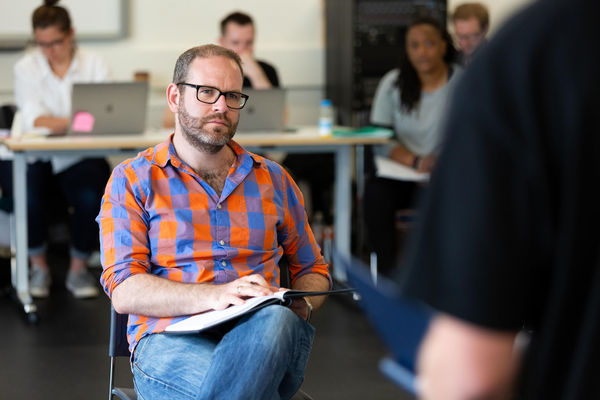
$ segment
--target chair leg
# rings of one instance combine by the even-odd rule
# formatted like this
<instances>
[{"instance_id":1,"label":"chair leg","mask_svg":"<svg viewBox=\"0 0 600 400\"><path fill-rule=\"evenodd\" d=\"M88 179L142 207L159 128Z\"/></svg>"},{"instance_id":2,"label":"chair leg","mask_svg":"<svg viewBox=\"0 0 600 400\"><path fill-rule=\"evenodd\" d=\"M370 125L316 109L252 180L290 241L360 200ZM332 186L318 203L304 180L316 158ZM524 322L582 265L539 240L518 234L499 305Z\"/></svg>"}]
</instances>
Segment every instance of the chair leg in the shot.
<instances>
[{"instance_id":1,"label":"chair leg","mask_svg":"<svg viewBox=\"0 0 600 400\"><path fill-rule=\"evenodd\" d=\"M109 386L109 393L108 400L112 400L113 391L114 385L114 379L115 361L115 357L111 357L110 367Z\"/></svg>"}]
</instances>

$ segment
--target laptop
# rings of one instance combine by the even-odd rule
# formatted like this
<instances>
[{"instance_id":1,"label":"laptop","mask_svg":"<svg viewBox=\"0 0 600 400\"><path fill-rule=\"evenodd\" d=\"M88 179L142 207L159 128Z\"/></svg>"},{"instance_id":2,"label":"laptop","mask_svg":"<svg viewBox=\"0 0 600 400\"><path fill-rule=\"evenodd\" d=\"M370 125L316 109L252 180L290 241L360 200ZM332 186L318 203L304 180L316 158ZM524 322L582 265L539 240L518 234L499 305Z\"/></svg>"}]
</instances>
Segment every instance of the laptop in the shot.
<instances>
[{"instance_id":1,"label":"laptop","mask_svg":"<svg viewBox=\"0 0 600 400\"><path fill-rule=\"evenodd\" d=\"M416 301L401 296L397 284L390 280L380 276L377 279L377 286L373 282L367 266L358 259L353 258L349 261L339 257L343 267L347 271L348 283L358 291L360 298L359 303L370 322L386 346L391 352L391 356L380 361L380 369L389 378L409 392L416 395L418 390L416 378L416 362L418 349L434 313L432 309Z\"/></svg>"},{"instance_id":2,"label":"laptop","mask_svg":"<svg viewBox=\"0 0 600 400\"><path fill-rule=\"evenodd\" d=\"M246 105L240 112L239 125L238 123L237 133L245 133L243 132L255 133L259 131L262 133L280 133L284 131L285 127L284 116L286 100L286 94L285 89L280 88L264 89L257 89L245 88L241 91L249 96Z\"/></svg>"},{"instance_id":3,"label":"laptop","mask_svg":"<svg viewBox=\"0 0 600 400\"><path fill-rule=\"evenodd\" d=\"M71 122L67 135L104 135L141 134L145 129L148 92L148 82L106 82L104 83L73 83L72 93Z\"/></svg>"}]
</instances>

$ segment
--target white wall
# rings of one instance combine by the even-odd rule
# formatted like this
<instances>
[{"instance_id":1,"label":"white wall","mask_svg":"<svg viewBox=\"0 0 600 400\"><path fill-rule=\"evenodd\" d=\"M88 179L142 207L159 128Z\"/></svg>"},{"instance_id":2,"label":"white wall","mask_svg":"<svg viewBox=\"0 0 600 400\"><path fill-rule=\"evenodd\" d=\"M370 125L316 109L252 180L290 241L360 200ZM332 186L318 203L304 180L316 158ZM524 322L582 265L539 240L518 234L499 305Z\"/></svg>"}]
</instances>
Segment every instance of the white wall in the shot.
<instances>
[{"instance_id":1,"label":"white wall","mask_svg":"<svg viewBox=\"0 0 600 400\"><path fill-rule=\"evenodd\" d=\"M276 65L283 85L292 89L289 93L291 123L309 123L316 118L318 100L322 95L321 87L324 83L324 40L323 5L322 0L224 0L213 2L198 0L130 0L130 33L126 39L114 41L92 42L81 42L80 47L100 53L107 61L117 79L130 79L135 71L144 70L150 72L156 107L162 107L162 91L170 81L173 67L177 56L187 48L202 43L215 42L218 37L218 27L221 17L234 10L243 10L253 15L257 26L256 55ZM531 0L480 0L489 7L491 15L492 32L514 11ZM0 53L0 101L10 101L12 90L12 66L23 52ZM449 0L448 9L452 10L463 0ZM10 13L12 8L3 7L1 13ZM78 21L73 21L76 29ZM30 24L28 19L23 24Z\"/></svg>"}]
</instances>

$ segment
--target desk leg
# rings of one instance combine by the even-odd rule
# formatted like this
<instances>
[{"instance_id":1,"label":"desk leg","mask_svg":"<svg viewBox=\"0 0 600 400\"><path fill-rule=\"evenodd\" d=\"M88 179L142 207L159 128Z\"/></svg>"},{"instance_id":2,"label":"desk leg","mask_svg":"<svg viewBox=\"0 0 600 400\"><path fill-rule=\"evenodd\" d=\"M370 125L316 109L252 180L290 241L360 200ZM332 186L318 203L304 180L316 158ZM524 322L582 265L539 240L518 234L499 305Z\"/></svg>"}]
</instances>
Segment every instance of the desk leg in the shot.
<instances>
[{"instance_id":1,"label":"desk leg","mask_svg":"<svg viewBox=\"0 0 600 400\"><path fill-rule=\"evenodd\" d=\"M351 194L351 146L340 146L335 153L335 210L334 214L335 234L335 246L337 251L334 255L333 266L333 278L339 282L345 283L347 280L345 269L335 267L343 264L336 259L338 254L346 259L350 259L351 253L351 209L352 205Z\"/></svg>"},{"instance_id":2,"label":"desk leg","mask_svg":"<svg viewBox=\"0 0 600 400\"><path fill-rule=\"evenodd\" d=\"M12 283L17 295L17 299L21 304L25 313L29 316L31 320L35 319L36 306L33 302L29 292L28 267L28 243L27 220L27 164L25 154L16 152L13 159L13 195L15 220L16 240L15 253L16 265L12 273Z\"/></svg>"}]
</instances>

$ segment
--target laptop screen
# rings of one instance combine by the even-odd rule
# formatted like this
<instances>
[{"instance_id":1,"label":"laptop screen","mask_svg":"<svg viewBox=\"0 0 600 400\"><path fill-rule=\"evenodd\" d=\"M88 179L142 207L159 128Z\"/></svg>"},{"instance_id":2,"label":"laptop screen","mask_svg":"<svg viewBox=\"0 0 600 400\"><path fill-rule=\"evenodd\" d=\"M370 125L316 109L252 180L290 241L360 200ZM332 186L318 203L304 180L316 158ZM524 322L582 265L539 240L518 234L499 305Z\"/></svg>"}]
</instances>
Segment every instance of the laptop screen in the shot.
<instances>
[{"instance_id":1,"label":"laptop screen","mask_svg":"<svg viewBox=\"0 0 600 400\"><path fill-rule=\"evenodd\" d=\"M284 131L285 126L284 117L286 98L285 90L280 88L266 89L256 89L244 88L243 93L248 94L249 98L245 107L241 110L237 132L241 133L248 132L273 132L280 133Z\"/></svg>"},{"instance_id":2,"label":"laptop screen","mask_svg":"<svg viewBox=\"0 0 600 400\"><path fill-rule=\"evenodd\" d=\"M73 84L72 103L72 114L71 123L68 134L77 135L96 135L103 134L110 135L142 133L145 129L148 92L148 82L131 82L84 83L77 83Z\"/></svg>"}]
</instances>

